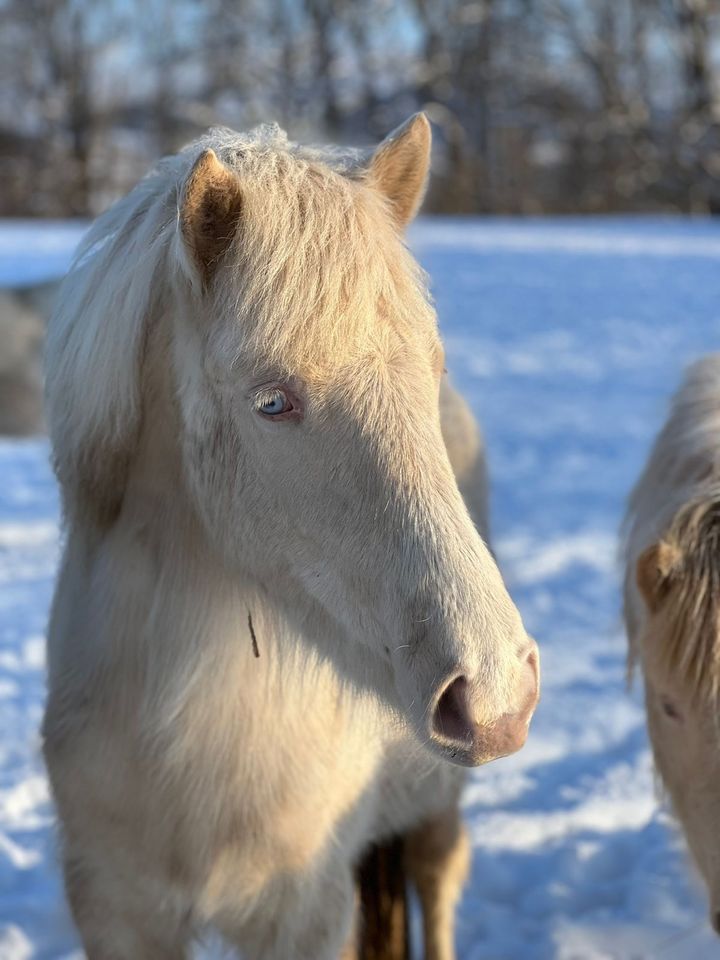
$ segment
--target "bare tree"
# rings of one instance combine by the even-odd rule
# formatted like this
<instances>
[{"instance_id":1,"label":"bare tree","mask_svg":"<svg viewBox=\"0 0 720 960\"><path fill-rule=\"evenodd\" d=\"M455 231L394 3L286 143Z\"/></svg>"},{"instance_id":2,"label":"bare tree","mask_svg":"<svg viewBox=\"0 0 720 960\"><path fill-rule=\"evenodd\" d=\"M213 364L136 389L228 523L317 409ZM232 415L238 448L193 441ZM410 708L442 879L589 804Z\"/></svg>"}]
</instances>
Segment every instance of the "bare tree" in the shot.
<instances>
[{"instance_id":1,"label":"bare tree","mask_svg":"<svg viewBox=\"0 0 720 960\"><path fill-rule=\"evenodd\" d=\"M436 175L429 205L438 211L517 212L675 209L720 210L717 56L720 10L713 0L399 0L150 0L0 0L0 170L4 184L0 213L84 215L93 213L139 176L156 153L170 151L213 122L245 127L264 120L278 120L295 136L370 141L415 109L426 108L436 126Z\"/></svg>"}]
</instances>

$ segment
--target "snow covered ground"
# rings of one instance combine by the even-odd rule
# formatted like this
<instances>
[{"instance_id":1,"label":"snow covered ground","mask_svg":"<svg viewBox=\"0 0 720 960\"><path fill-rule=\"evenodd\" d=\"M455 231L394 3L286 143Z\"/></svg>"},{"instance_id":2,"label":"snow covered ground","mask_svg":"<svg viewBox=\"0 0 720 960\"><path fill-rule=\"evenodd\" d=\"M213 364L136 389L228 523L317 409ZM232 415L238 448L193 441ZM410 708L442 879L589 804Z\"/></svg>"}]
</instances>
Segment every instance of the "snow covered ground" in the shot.
<instances>
[{"instance_id":1,"label":"snow covered ground","mask_svg":"<svg viewBox=\"0 0 720 960\"><path fill-rule=\"evenodd\" d=\"M720 956L720 947L707 926L704 894L692 875L668 816L656 802L639 690L627 694L615 556L617 531L627 491L635 478L685 362L720 345L720 227L709 221L590 219L558 221L423 220L413 228L410 241L432 278L452 372L486 427L493 483L493 530L499 557L516 600L542 649L544 692L527 747L518 755L474 772L464 801L475 849L472 876L460 909L458 937L461 960L698 960ZM0 442L0 960L55 960L80 955L62 901L54 857L51 808L39 756L38 726L43 695L43 635L57 553L57 500L44 441ZM42 280L64 269L78 228L64 224L49 229L0 227L0 284Z\"/></svg>"}]
</instances>

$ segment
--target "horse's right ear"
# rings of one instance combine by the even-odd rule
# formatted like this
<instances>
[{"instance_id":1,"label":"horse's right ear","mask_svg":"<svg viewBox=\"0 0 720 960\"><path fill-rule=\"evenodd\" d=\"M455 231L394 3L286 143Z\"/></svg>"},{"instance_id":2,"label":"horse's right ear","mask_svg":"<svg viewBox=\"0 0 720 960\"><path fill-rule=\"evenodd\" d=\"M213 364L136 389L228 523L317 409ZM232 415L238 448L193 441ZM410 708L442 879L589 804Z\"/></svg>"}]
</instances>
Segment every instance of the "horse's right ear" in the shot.
<instances>
[{"instance_id":1,"label":"horse's right ear","mask_svg":"<svg viewBox=\"0 0 720 960\"><path fill-rule=\"evenodd\" d=\"M646 548L640 555L636 564L636 582L648 608L651 612L655 612L667 594L674 573L678 568L681 557L680 551L675 546L665 541L661 540Z\"/></svg>"},{"instance_id":2,"label":"horse's right ear","mask_svg":"<svg viewBox=\"0 0 720 960\"><path fill-rule=\"evenodd\" d=\"M202 287L207 285L218 263L234 238L240 217L242 205L242 192L238 176L220 161L212 149L206 149L195 162L187 178L181 196L179 216L180 231L188 256L188 263L192 280L199 279Z\"/></svg>"}]
</instances>

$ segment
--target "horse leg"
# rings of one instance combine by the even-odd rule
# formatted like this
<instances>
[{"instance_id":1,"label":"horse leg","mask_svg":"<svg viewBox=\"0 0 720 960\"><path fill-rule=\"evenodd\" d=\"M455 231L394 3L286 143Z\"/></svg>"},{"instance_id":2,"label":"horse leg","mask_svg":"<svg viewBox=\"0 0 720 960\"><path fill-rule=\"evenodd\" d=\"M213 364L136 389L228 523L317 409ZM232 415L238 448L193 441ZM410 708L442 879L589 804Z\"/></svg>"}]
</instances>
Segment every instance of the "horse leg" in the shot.
<instances>
[{"instance_id":1,"label":"horse leg","mask_svg":"<svg viewBox=\"0 0 720 960\"><path fill-rule=\"evenodd\" d=\"M468 872L470 857L469 844L458 806L452 806L405 835L405 852L408 875L418 894L422 910L426 960L455 960L454 927L455 910Z\"/></svg>"},{"instance_id":2,"label":"horse leg","mask_svg":"<svg viewBox=\"0 0 720 960\"><path fill-rule=\"evenodd\" d=\"M84 858L68 853L64 862L65 888L73 917L79 931L88 960L186 960L189 937L187 918L148 891L139 877L123 877L108 860L108 866L95 867Z\"/></svg>"},{"instance_id":3,"label":"horse leg","mask_svg":"<svg viewBox=\"0 0 720 960\"><path fill-rule=\"evenodd\" d=\"M357 960L410 960L410 940L406 866L405 861L405 841L403 836L395 836L373 845L366 852L357 870L360 911L357 944Z\"/></svg>"}]
</instances>

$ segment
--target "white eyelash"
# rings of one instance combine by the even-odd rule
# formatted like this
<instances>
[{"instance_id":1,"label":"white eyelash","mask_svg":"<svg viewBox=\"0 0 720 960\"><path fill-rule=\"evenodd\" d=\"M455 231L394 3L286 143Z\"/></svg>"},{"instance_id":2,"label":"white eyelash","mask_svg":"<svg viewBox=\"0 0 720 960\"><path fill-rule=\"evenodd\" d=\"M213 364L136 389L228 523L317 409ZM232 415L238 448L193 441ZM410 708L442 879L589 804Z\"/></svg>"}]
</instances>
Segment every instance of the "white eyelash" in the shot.
<instances>
[{"instance_id":1,"label":"white eyelash","mask_svg":"<svg viewBox=\"0 0 720 960\"><path fill-rule=\"evenodd\" d=\"M268 388L257 393L253 398L253 406L257 411L267 404L272 403L277 397L284 397L283 391L278 388Z\"/></svg>"}]
</instances>

